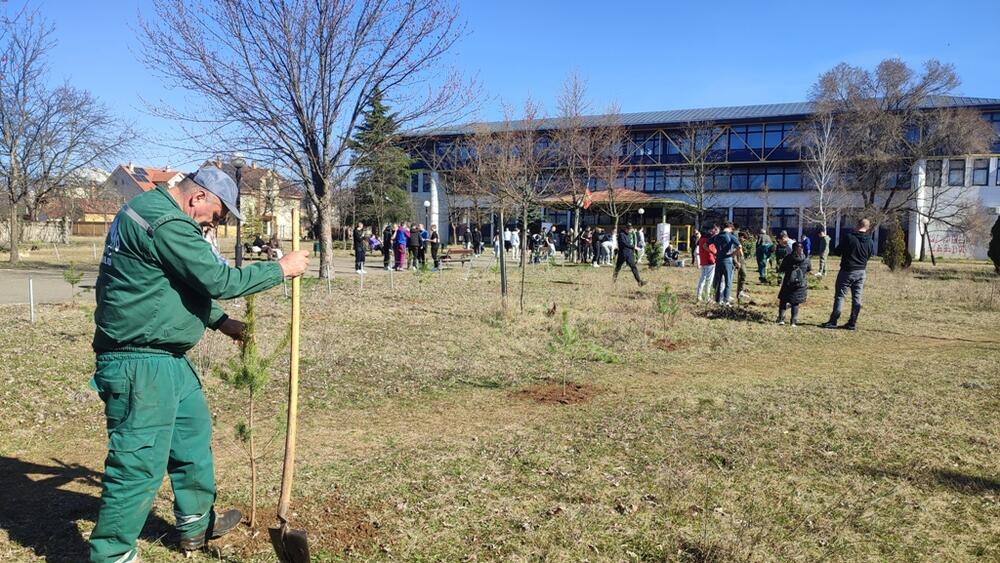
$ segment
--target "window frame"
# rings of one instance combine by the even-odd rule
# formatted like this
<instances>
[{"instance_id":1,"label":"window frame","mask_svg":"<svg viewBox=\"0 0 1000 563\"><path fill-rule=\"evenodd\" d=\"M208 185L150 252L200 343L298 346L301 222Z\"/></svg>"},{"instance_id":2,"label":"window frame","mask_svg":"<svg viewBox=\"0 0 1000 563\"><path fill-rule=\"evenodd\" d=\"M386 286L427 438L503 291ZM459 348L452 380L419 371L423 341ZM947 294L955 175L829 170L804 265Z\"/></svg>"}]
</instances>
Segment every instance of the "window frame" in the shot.
<instances>
[{"instance_id":1,"label":"window frame","mask_svg":"<svg viewBox=\"0 0 1000 563\"><path fill-rule=\"evenodd\" d=\"M948 187L961 187L965 185L966 175L966 159L949 159L948 168L949 172L948 177ZM960 170L961 174L961 179L958 183L954 179L953 175ZM952 167L956 163L961 163L961 167Z\"/></svg>"},{"instance_id":2,"label":"window frame","mask_svg":"<svg viewBox=\"0 0 1000 563\"><path fill-rule=\"evenodd\" d=\"M974 186L987 186L989 178L989 170L990 158L974 158L973 160L971 184ZM977 173L979 172L983 173L982 181L977 181ZM984 163L982 167L978 166L979 163Z\"/></svg>"},{"instance_id":3,"label":"window frame","mask_svg":"<svg viewBox=\"0 0 1000 563\"><path fill-rule=\"evenodd\" d=\"M943 179L943 159L927 159L925 166L925 178L924 185L928 187L941 187ZM932 177L932 168L936 168L933 172L934 175ZM936 178L936 182L932 182L932 178ZM936 164L936 166L932 166L932 164Z\"/></svg>"}]
</instances>

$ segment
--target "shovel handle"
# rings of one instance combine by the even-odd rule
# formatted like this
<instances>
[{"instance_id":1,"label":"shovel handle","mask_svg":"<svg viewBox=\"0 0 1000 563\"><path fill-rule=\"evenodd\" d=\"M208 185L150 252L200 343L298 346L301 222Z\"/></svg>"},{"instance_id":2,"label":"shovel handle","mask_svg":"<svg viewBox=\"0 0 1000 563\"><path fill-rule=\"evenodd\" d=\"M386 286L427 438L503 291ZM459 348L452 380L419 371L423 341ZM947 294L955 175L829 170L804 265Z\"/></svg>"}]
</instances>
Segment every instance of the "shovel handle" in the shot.
<instances>
[{"instance_id":1,"label":"shovel handle","mask_svg":"<svg viewBox=\"0 0 1000 563\"><path fill-rule=\"evenodd\" d=\"M292 286L291 293L292 310L291 314L290 363L286 438L282 478L277 514L278 519L284 524L288 522L287 514L290 500L294 471L294 464L297 428L297 416L300 326L300 277L294 277L291 281ZM300 235L299 212L298 208L292 208L292 251L298 251L300 244Z\"/></svg>"}]
</instances>

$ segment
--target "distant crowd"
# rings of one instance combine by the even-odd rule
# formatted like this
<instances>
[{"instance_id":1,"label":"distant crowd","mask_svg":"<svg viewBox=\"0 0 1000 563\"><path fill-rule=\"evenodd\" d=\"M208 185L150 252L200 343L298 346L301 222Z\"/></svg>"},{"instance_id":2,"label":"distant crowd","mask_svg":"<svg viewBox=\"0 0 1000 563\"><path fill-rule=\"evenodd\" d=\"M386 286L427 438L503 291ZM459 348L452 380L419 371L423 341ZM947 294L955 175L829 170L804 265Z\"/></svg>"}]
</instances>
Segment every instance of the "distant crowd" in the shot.
<instances>
[{"instance_id":1,"label":"distant crowd","mask_svg":"<svg viewBox=\"0 0 1000 563\"><path fill-rule=\"evenodd\" d=\"M832 239L822 227L815 233L816 246L808 235L797 241L784 230L774 238L764 228L755 233L737 229L732 221L696 230L688 245L690 256L668 243L663 250L663 262L669 266L686 266L688 262L700 269L695 289L695 300L729 307L748 298L746 287L751 257L755 260L756 271L760 284L779 284L777 324L784 325L786 312L790 310L790 326L798 326L799 306L807 301L809 276L826 276ZM525 259L529 264L538 264L562 255L565 262L614 267L612 280L616 282L620 270L627 265L639 286L646 285L637 266L646 255L647 245L643 231L627 224L615 235L600 227L585 227L577 234L572 228L559 230L556 226L530 233L522 233L519 228L506 228L492 237L493 256L503 255L513 260ZM367 252L382 252L384 269L399 271L426 267L429 249L433 270L441 269L440 237L436 224L426 230L423 223L390 223L379 233L359 222L353 232L356 273L363 274ZM841 267L835 285L834 309L824 328L836 328L848 290L852 295L851 315L843 328L854 329L859 315L867 262L875 253L874 241L869 233L870 221L860 220L854 232L845 234L840 247ZM480 228L473 226L462 236L465 247L477 256L484 252L484 243ZM813 271L813 257L819 259Z\"/></svg>"}]
</instances>

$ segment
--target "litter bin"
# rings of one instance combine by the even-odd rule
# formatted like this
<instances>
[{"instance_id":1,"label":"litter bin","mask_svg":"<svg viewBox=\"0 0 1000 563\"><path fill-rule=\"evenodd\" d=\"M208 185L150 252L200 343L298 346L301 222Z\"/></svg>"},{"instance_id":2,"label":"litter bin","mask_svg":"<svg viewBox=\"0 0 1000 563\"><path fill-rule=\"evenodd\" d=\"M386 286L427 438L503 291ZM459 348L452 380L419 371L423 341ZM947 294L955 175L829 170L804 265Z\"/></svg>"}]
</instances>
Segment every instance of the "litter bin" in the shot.
<instances>
[{"instance_id":1,"label":"litter bin","mask_svg":"<svg viewBox=\"0 0 1000 563\"><path fill-rule=\"evenodd\" d=\"M321 249L321 245L320 241L314 241L312 249L314 254L319 254Z\"/></svg>"}]
</instances>

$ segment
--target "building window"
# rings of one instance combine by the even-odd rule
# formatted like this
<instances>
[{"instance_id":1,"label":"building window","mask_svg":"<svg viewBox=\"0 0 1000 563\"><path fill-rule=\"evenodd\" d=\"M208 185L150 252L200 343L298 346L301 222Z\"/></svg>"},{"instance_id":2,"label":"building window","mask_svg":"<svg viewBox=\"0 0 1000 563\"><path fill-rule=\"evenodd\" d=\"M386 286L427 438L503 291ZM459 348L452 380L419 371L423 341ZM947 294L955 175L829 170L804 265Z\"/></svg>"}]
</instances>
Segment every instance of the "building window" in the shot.
<instances>
[{"instance_id":1,"label":"building window","mask_svg":"<svg viewBox=\"0 0 1000 563\"><path fill-rule=\"evenodd\" d=\"M424 176L423 181L422 191L425 192L430 192L431 183L431 179L430 174Z\"/></svg>"},{"instance_id":2,"label":"building window","mask_svg":"<svg viewBox=\"0 0 1000 563\"><path fill-rule=\"evenodd\" d=\"M728 191L730 188L730 176L728 170L717 170L710 174L706 179L706 189L713 191Z\"/></svg>"},{"instance_id":3,"label":"building window","mask_svg":"<svg viewBox=\"0 0 1000 563\"><path fill-rule=\"evenodd\" d=\"M748 188L748 170L744 168L735 168L730 170L730 185L732 191L746 191Z\"/></svg>"},{"instance_id":4,"label":"building window","mask_svg":"<svg viewBox=\"0 0 1000 563\"><path fill-rule=\"evenodd\" d=\"M763 125L751 125L749 126L735 126L730 128L729 143L730 150L747 150L760 151L763 140Z\"/></svg>"},{"instance_id":5,"label":"building window","mask_svg":"<svg viewBox=\"0 0 1000 563\"><path fill-rule=\"evenodd\" d=\"M665 191L671 191L675 192L680 190L681 179L680 170L675 168L665 170L664 187Z\"/></svg>"},{"instance_id":6,"label":"building window","mask_svg":"<svg viewBox=\"0 0 1000 563\"><path fill-rule=\"evenodd\" d=\"M926 166L925 185L931 187L938 187L941 185L942 175L942 160L928 160Z\"/></svg>"},{"instance_id":7,"label":"building window","mask_svg":"<svg viewBox=\"0 0 1000 563\"><path fill-rule=\"evenodd\" d=\"M633 133L631 143L632 156L659 156L661 153L661 146L658 132L645 132L643 133Z\"/></svg>"},{"instance_id":8,"label":"building window","mask_svg":"<svg viewBox=\"0 0 1000 563\"><path fill-rule=\"evenodd\" d=\"M419 189L419 181L420 173L416 173L411 176L410 191L416 193Z\"/></svg>"},{"instance_id":9,"label":"building window","mask_svg":"<svg viewBox=\"0 0 1000 563\"><path fill-rule=\"evenodd\" d=\"M772 232L776 234L785 229L792 238L797 237L798 225L798 210L795 208L772 208L768 210L769 212L769 225Z\"/></svg>"},{"instance_id":10,"label":"building window","mask_svg":"<svg viewBox=\"0 0 1000 563\"><path fill-rule=\"evenodd\" d=\"M973 162L972 184L975 186L984 186L988 184L989 168L989 158L976 158Z\"/></svg>"},{"instance_id":11,"label":"building window","mask_svg":"<svg viewBox=\"0 0 1000 563\"><path fill-rule=\"evenodd\" d=\"M984 116L987 120L991 122L994 127L996 131L998 136L1000 136L1000 112L993 112L987 113Z\"/></svg>"},{"instance_id":12,"label":"building window","mask_svg":"<svg viewBox=\"0 0 1000 563\"><path fill-rule=\"evenodd\" d=\"M733 208L733 223L740 229L755 233L760 229L763 223L763 208Z\"/></svg>"},{"instance_id":13,"label":"building window","mask_svg":"<svg viewBox=\"0 0 1000 563\"><path fill-rule=\"evenodd\" d=\"M964 186L965 182L965 159L949 159L949 171L948 182L949 186Z\"/></svg>"},{"instance_id":14,"label":"building window","mask_svg":"<svg viewBox=\"0 0 1000 563\"><path fill-rule=\"evenodd\" d=\"M788 140L795 129L795 124L791 123L786 123L782 124L768 124L764 126L764 149L787 148L789 144Z\"/></svg>"}]
</instances>

